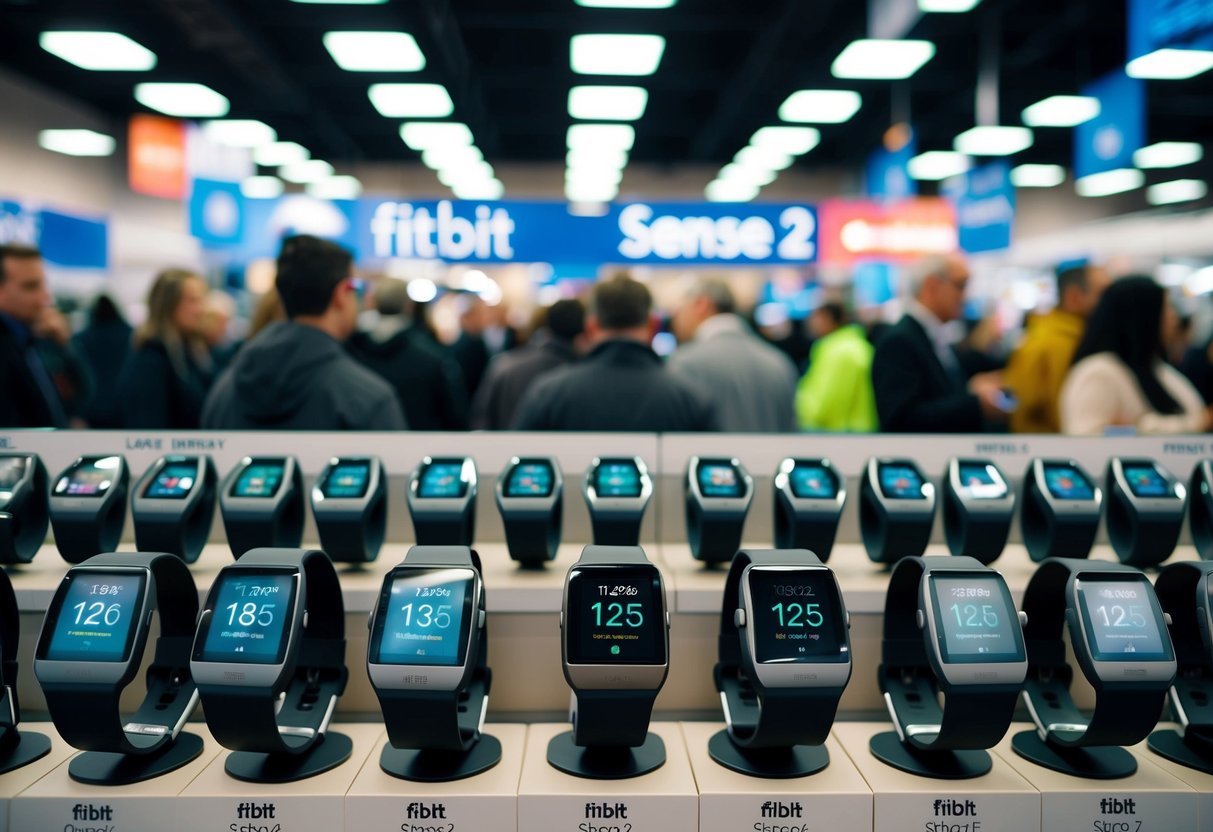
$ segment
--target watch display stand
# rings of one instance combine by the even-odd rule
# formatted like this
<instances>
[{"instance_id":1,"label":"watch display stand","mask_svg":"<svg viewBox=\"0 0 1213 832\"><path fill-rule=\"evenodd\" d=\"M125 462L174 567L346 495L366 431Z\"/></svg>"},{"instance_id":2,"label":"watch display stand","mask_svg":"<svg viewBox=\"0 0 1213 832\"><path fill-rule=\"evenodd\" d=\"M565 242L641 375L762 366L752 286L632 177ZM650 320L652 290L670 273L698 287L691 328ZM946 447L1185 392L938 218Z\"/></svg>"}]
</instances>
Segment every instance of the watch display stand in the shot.
<instances>
[{"instance_id":1,"label":"watch display stand","mask_svg":"<svg viewBox=\"0 0 1213 832\"><path fill-rule=\"evenodd\" d=\"M228 775L239 780L257 783L288 783L316 776L339 766L351 757L353 746L351 738L341 733L326 732L315 744L300 754L272 754L236 751L229 753L224 766Z\"/></svg>"},{"instance_id":2,"label":"watch display stand","mask_svg":"<svg viewBox=\"0 0 1213 832\"><path fill-rule=\"evenodd\" d=\"M78 754L69 762L68 775L75 781L98 786L121 786L135 784L167 774L188 764L200 756L205 742L197 735L183 732L158 752L144 755L89 751Z\"/></svg>"},{"instance_id":3,"label":"watch display stand","mask_svg":"<svg viewBox=\"0 0 1213 832\"><path fill-rule=\"evenodd\" d=\"M749 749L737 746L730 737L727 730L721 730L712 736L708 743L708 753L712 760L723 767L747 776L770 779L788 779L812 775L826 768L831 760L825 746L800 745L782 748Z\"/></svg>"},{"instance_id":4,"label":"watch display stand","mask_svg":"<svg viewBox=\"0 0 1213 832\"><path fill-rule=\"evenodd\" d=\"M994 765L990 756L985 750L924 750L912 747L903 742L895 731L877 733L870 739L869 750L874 757L889 766L916 776L935 779L956 780L972 779L988 774Z\"/></svg>"},{"instance_id":5,"label":"watch display stand","mask_svg":"<svg viewBox=\"0 0 1213 832\"><path fill-rule=\"evenodd\" d=\"M390 742L384 745L379 760L380 768L389 775L405 780L420 782L447 782L464 779L478 775L496 766L502 759L502 747L500 741L490 735L482 734L477 742L465 752L418 749L403 749L394 747Z\"/></svg>"},{"instance_id":6,"label":"watch display stand","mask_svg":"<svg viewBox=\"0 0 1213 832\"><path fill-rule=\"evenodd\" d=\"M1073 747L1060 746L1040 739L1037 730L1026 730L1013 735L1011 746L1015 753L1034 764L1072 776L1087 779L1107 780L1124 778L1133 775L1138 769L1136 759L1125 749L1117 746Z\"/></svg>"},{"instance_id":7,"label":"watch display stand","mask_svg":"<svg viewBox=\"0 0 1213 832\"><path fill-rule=\"evenodd\" d=\"M51 751L51 740L45 735L36 732L11 730L0 745L0 775L20 768L41 758Z\"/></svg>"},{"instance_id":8,"label":"watch display stand","mask_svg":"<svg viewBox=\"0 0 1213 832\"><path fill-rule=\"evenodd\" d=\"M1189 731L1183 735L1172 729L1161 729L1151 734L1147 744L1150 750L1162 757L1185 767L1213 775L1213 741L1201 738Z\"/></svg>"},{"instance_id":9,"label":"watch display stand","mask_svg":"<svg viewBox=\"0 0 1213 832\"><path fill-rule=\"evenodd\" d=\"M573 731L565 731L552 738L547 747L547 759L550 765L567 774L588 779L611 780L626 779L643 775L660 768L666 761L665 744L659 736L650 732L642 745L635 747L584 747L573 744Z\"/></svg>"}]
</instances>

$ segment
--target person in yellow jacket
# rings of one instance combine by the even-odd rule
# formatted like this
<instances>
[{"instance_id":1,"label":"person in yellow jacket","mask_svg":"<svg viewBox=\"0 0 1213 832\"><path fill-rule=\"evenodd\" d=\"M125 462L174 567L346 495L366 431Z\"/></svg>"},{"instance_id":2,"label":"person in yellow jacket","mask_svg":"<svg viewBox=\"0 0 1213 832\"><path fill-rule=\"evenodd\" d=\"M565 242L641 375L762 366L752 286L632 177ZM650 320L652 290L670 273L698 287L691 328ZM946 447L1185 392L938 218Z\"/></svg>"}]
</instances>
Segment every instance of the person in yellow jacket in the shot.
<instances>
[{"instance_id":1,"label":"person in yellow jacket","mask_svg":"<svg viewBox=\"0 0 1213 832\"><path fill-rule=\"evenodd\" d=\"M879 426L871 378L871 369L874 349L861 326L846 323L843 307L835 303L825 303L813 312L809 321L810 330L816 339L810 353L809 369L798 384L796 399L797 418L801 430L841 432L875 432Z\"/></svg>"},{"instance_id":2,"label":"person in yellow jacket","mask_svg":"<svg viewBox=\"0 0 1213 832\"><path fill-rule=\"evenodd\" d=\"M1058 270L1057 278L1058 306L1048 313L1032 319L1022 342L1012 356L1004 375L1005 384L1018 398L1018 406L1010 416L1011 431L1018 433L1058 433L1061 429L1059 406L1061 390L1069 372L1073 357L1085 330L1086 320L1095 307L1110 279L1106 270L1099 266L1084 264Z\"/></svg>"}]
</instances>

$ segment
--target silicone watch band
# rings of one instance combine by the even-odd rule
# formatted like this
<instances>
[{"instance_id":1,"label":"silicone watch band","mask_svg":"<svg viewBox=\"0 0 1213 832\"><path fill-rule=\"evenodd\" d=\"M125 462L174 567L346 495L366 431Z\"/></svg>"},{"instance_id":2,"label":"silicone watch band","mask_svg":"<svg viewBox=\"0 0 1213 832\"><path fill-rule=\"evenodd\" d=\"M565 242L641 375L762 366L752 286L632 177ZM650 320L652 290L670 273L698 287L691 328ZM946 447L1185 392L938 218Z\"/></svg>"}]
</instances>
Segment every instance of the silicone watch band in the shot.
<instances>
[{"instance_id":1,"label":"silicone watch band","mask_svg":"<svg viewBox=\"0 0 1213 832\"><path fill-rule=\"evenodd\" d=\"M774 520L774 543L776 549L805 549L815 554L823 564L827 562L835 542L838 526L838 516L828 519L815 516L802 516L795 512L782 494L777 494L775 499Z\"/></svg>"},{"instance_id":2,"label":"silicone watch band","mask_svg":"<svg viewBox=\"0 0 1213 832\"><path fill-rule=\"evenodd\" d=\"M1024 544L1032 560L1039 563L1049 558L1087 558L1095 540L1099 524L1098 515L1093 519L1089 517L1075 518L1060 517L1046 508L1046 499L1041 492L1042 485L1036 481L1033 465L1029 470L1024 488L1025 494L1021 517L1021 531Z\"/></svg>"},{"instance_id":3,"label":"silicone watch band","mask_svg":"<svg viewBox=\"0 0 1213 832\"><path fill-rule=\"evenodd\" d=\"M9 748L21 739L16 729L21 719L17 689L19 670L18 656L19 652L20 615L14 591L7 572L0 568L0 750Z\"/></svg>"},{"instance_id":4,"label":"silicone watch band","mask_svg":"<svg viewBox=\"0 0 1213 832\"><path fill-rule=\"evenodd\" d=\"M1143 517L1131 504L1131 498L1118 487L1111 469L1109 469L1105 490L1108 495L1106 525L1109 540L1120 562L1143 569L1157 566L1171 556L1178 542L1182 524L1183 514L1179 513L1170 519L1153 516Z\"/></svg>"},{"instance_id":5,"label":"silicone watch band","mask_svg":"<svg viewBox=\"0 0 1213 832\"><path fill-rule=\"evenodd\" d=\"M304 503L301 472L296 464L291 480L282 486L290 489L267 516L259 517L251 515L246 509L224 517L224 525L229 545L237 561L251 550L259 548L296 549L302 541L304 522Z\"/></svg>"},{"instance_id":6,"label":"silicone watch band","mask_svg":"<svg viewBox=\"0 0 1213 832\"><path fill-rule=\"evenodd\" d=\"M417 546L470 546L474 538L475 516L475 500L467 505L457 518L445 519L435 519L431 516L422 518L413 516L414 528Z\"/></svg>"},{"instance_id":7,"label":"silicone watch band","mask_svg":"<svg viewBox=\"0 0 1213 832\"><path fill-rule=\"evenodd\" d=\"M934 520L934 512L927 516L893 516L880 505L876 496L869 487L864 487L860 503L862 540L870 560L883 564L892 564L905 557L921 556L929 543Z\"/></svg>"},{"instance_id":8,"label":"silicone watch band","mask_svg":"<svg viewBox=\"0 0 1213 832\"><path fill-rule=\"evenodd\" d=\"M1213 573L1213 563L1185 561L1175 563L1162 570L1155 582L1155 590L1163 609L1170 617L1170 630L1178 666L1177 676L1171 692L1172 709L1184 729L1185 737L1193 735L1213 745L1213 657L1209 645L1208 621L1202 618L1196 599L1197 594L1204 591L1206 582Z\"/></svg>"},{"instance_id":9,"label":"silicone watch band","mask_svg":"<svg viewBox=\"0 0 1213 832\"><path fill-rule=\"evenodd\" d=\"M163 552L174 554L188 563L196 562L208 541L215 512L217 478L213 464L207 456L203 463L201 495L183 518L171 518L160 515L147 515L137 518L135 524L135 536L136 546L140 551Z\"/></svg>"},{"instance_id":10,"label":"silicone watch band","mask_svg":"<svg viewBox=\"0 0 1213 832\"><path fill-rule=\"evenodd\" d=\"M1207 460L1196 465L1190 478L1188 492L1190 529L1194 545L1200 557L1205 560L1213 560L1213 484L1209 478L1213 469L1213 463Z\"/></svg>"},{"instance_id":11,"label":"silicone watch band","mask_svg":"<svg viewBox=\"0 0 1213 832\"><path fill-rule=\"evenodd\" d=\"M123 465L121 475L111 486L111 493L106 496L103 510L95 517L86 519L75 516L61 517L50 516L56 545L62 557L69 563L78 564L101 553L110 552L118 547L125 524L127 508L127 493L129 482L129 473Z\"/></svg>"},{"instance_id":12,"label":"silicone watch band","mask_svg":"<svg viewBox=\"0 0 1213 832\"><path fill-rule=\"evenodd\" d=\"M689 547L694 558L709 563L718 563L729 562L739 550L744 526L744 517L739 520L735 519L714 518L705 513L702 505L688 495L686 502L686 527Z\"/></svg>"},{"instance_id":13,"label":"silicone watch band","mask_svg":"<svg viewBox=\"0 0 1213 832\"><path fill-rule=\"evenodd\" d=\"M594 545L601 546L634 547L639 545L643 515L643 511L635 518L627 518L616 516L600 516L591 511L591 522Z\"/></svg>"},{"instance_id":14,"label":"silicone watch band","mask_svg":"<svg viewBox=\"0 0 1213 832\"><path fill-rule=\"evenodd\" d=\"M972 558L987 566L1000 556L1008 540L1012 518L1010 509L1002 516L994 516L967 510L962 500L946 482L943 491L943 523L946 543L952 555Z\"/></svg>"},{"instance_id":15,"label":"silicone watch band","mask_svg":"<svg viewBox=\"0 0 1213 832\"><path fill-rule=\"evenodd\" d=\"M369 463L378 467L377 488L370 495L363 513L359 516L333 516L317 510L313 504L313 514L321 546L334 562L351 563L367 563L376 560L386 539L387 517L387 476L381 460L375 459Z\"/></svg>"},{"instance_id":16,"label":"silicone watch band","mask_svg":"<svg viewBox=\"0 0 1213 832\"><path fill-rule=\"evenodd\" d=\"M49 505L48 474L44 465L38 455L29 455L29 463L33 468L30 489L23 489L15 494L0 513L0 564L9 565L30 563L45 541L49 524Z\"/></svg>"},{"instance_id":17,"label":"silicone watch band","mask_svg":"<svg viewBox=\"0 0 1213 832\"><path fill-rule=\"evenodd\" d=\"M556 558L562 535L562 500L558 499L552 512L548 516L541 518L529 517L507 518L503 515L503 522L508 551L511 559L528 566L541 565Z\"/></svg>"}]
</instances>

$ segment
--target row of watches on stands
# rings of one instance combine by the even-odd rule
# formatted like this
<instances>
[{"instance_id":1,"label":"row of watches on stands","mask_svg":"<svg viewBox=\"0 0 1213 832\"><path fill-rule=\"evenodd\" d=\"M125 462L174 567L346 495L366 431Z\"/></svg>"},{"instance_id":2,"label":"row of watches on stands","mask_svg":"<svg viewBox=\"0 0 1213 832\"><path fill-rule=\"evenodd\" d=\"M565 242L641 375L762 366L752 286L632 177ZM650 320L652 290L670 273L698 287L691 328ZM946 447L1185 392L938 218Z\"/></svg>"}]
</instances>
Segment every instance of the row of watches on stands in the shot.
<instances>
[{"instance_id":1,"label":"row of watches on stands","mask_svg":"<svg viewBox=\"0 0 1213 832\"><path fill-rule=\"evenodd\" d=\"M1186 487L1154 460L1114 458L1107 465L1104 490L1072 459L1035 459L1023 476L1022 538L1033 561L1055 556L1086 557L1094 542L1107 495L1107 532L1119 560L1140 567L1158 566L1174 551L1185 514L1190 513L1192 538L1202 558L1213 558L1213 461L1197 464ZM305 500L300 464L292 456L244 458L220 484L208 456L165 456L157 460L136 483L131 501L137 547L144 551L164 551L193 562L208 542L217 497L230 547L237 558L255 547L299 547L303 535ZM49 485L46 471L35 454L0 454L0 563L27 563L44 543L49 518L60 554L71 563L117 547L125 522L129 472L121 455L80 457ZM388 481L383 463L375 457L339 457L330 459L311 490L310 502L322 548L336 561L357 563L375 560L387 534ZM859 522L869 559L885 564L926 551L936 514L936 488L913 460L872 458L861 472ZM989 459L952 458L942 478L943 527L950 553L991 563L1007 543L1016 501L1016 491L1001 469ZM559 463L551 457L515 457L497 479L496 496L511 557L530 568L555 558L562 534L563 484ZM693 557L708 563L726 563L739 548L754 490L753 479L738 459L691 457L684 481L686 532ZM786 458L774 476L774 545L778 548L808 548L828 560L847 495L844 479L828 459ZM411 474L406 493L417 544L473 545L478 472L471 457L426 458ZM583 492L591 517L593 542L604 545L636 545L654 485L640 457L596 458L584 477Z\"/></svg>"},{"instance_id":2,"label":"row of watches on stands","mask_svg":"<svg viewBox=\"0 0 1213 832\"><path fill-rule=\"evenodd\" d=\"M907 557L893 566L886 597L879 683L896 730L873 740L873 752L895 766L955 777L989 769L987 750L1003 740L1021 699L1036 727L1014 738L1024 756L1075 766L1074 750L1100 755L1099 776L1133 761L1123 750L1152 734L1168 702L1181 731L1157 748L1194 766L1213 766L1213 562L1185 560L1162 569L1154 584L1136 567L1112 562L1050 558L1039 564L1017 609L1001 573L968 557ZM57 732L75 748L119 757L125 771L189 762L191 745L178 746L187 719L200 699L211 735L229 750L228 772L245 779L303 777L341 762L350 751L329 724L348 679L343 598L332 559L319 550L258 548L220 570L200 611L192 574L180 558L165 554L101 554L69 569L48 607L33 665ZM756 775L785 771L793 748L816 749L819 759L853 666L848 613L833 571L807 549L736 552L725 580L714 679L728 728L712 740L720 763ZM481 735L490 689L486 596L478 554L470 547L417 545L386 575L370 618L366 667L388 730L380 766L405 779L455 779L496 763L500 745ZM654 702L668 675L670 614L661 572L640 547L588 545L567 573L560 620L563 672L574 695L572 730L555 738L547 753L554 766L584 777L621 777L661 765L665 750L648 729ZM10 582L0 576L4 706L0 708L0 759L21 745L15 684L18 616ZM1067 631L1078 669L1095 691L1095 708L1088 717L1074 703L1064 637ZM150 651L146 695L133 715L120 713L120 698ZM158 637L149 645L153 612L159 613Z\"/></svg>"}]
</instances>

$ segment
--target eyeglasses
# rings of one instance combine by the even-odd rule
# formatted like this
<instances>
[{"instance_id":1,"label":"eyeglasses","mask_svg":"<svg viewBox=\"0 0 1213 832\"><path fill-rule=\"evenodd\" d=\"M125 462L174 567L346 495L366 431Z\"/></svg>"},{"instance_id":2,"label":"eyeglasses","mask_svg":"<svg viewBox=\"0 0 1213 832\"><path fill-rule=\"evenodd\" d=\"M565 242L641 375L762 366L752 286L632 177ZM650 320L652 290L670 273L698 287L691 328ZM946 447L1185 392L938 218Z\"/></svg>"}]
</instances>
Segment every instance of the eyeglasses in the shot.
<instances>
[{"instance_id":1,"label":"eyeglasses","mask_svg":"<svg viewBox=\"0 0 1213 832\"><path fill-rule=\"evenodd\" d=\"M349 284L354 293L360 306L364 303L368 293L369 285L367 280L360 278L349 278Z\"/></svg>"}]
</instances>

